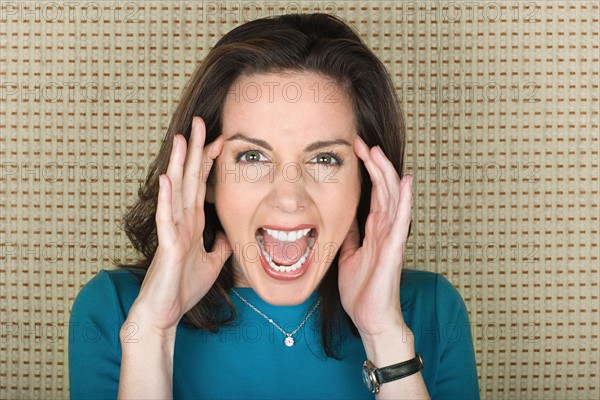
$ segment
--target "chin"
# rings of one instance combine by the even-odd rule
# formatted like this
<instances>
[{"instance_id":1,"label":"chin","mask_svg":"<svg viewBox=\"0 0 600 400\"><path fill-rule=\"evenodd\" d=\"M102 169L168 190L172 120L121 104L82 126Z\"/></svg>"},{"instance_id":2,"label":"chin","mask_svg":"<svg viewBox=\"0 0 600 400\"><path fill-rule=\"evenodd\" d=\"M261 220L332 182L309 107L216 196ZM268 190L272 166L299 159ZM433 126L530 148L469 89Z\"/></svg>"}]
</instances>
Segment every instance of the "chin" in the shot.
<instances>
[{"instance_id":1,"label":"chin","mask_svg":"<svg viewBox=\"0 0 600 400\"><path fill-rule=\"evenodd\" d=\"M305 273L295 279L277 279L266 273L260 266L257 265L253 268L260 271L260 276L250 281L250 285L264 301L272 305L283 306L291 306L301 304L316 290L321 279L315 275L317 269L323 266L317 265L310 265ZM316 268L312 272L311 268Z\"/></svg>"}]
</instances>

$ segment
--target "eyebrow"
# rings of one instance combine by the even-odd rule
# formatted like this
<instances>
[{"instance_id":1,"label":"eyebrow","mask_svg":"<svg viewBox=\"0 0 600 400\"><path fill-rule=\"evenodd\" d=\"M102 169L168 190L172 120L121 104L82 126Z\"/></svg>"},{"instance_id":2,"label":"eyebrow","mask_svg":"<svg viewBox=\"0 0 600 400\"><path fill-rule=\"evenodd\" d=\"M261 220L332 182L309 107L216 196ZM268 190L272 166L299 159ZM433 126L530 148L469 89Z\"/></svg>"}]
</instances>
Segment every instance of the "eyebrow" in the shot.
<instances>
[{"instance_id":1,"label":"eyebrow","mask_svg":"<svg viewBox=\"0 0 600 400\"><path fill-rule=\"evenodd\" d=\"M341 139L326 140L324 141L316 141L310 144L304 148L304 152L308 152L316 150L334 145L339 145L352 146L347 140L339 138ZM236 133L231 137L225 140L227 141L236 140L240 140L248 142L264 148L269 151L273 151L273 149L266 141L259 139L250 137L240 133Z\"/></svg>"}]
</instances>

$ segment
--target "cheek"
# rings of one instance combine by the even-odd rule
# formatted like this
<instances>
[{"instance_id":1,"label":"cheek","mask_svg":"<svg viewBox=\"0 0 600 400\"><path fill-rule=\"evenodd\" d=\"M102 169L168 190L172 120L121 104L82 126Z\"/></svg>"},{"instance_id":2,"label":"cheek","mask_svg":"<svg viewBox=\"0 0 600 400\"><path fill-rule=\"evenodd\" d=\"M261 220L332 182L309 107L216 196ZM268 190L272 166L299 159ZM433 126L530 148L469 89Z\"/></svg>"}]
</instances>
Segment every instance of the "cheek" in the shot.
<instances>
[{"instance_id":1,"label":"cheek","mask_svg":"<svg viewBox=\"0 0 600 400\"><path fill-rule=\"evenodd\" d=\"M360 181L357 172L353 171L348 171L348 173L339 176L336 183L329 183L321 185L324 196L319 199L328 209L324 211L332 223L339 224L339 227L347 225L349 226L353 219L359 202L361 189Z\"/></svg>"},{"instance_id":2,"label":"cheek","mask_svg":"<svg viewBox=\"0 0 600 400\"><path fill-rule=\"evenodd\" d=\"M214 185L214 196L215 206L219 218L228 236L232 236L232 222L239 218L240 198L238 192L235 175L234 174L228 175L227 172L229 167L221 165L216 169L213 183Z\"/></svg>"},{"instance_id":3,"label":"cheek","mask_svg":"<svg viewBox=\"0 0 600 400\"><path fill-rule=\"evenodd\" d=\"M356 160L354 160L352 167L347 170L345 174L342 178L343 179L344 195L347 196L347 201L349 204L351 201L354 206L353 210L355 211L360 197L361 191L361 175Z\"/></svg>"},{"instance_id":4,"label":"cheek","mask_svg":"<svg viewBox=\"0 0 600 400\"><path fill-rule=\"evenodd\" d=\"M256 167L240 168L234 164L220 164L218 169L215 170L214 191L215 206L220 220L224 228L228 230L228 236L238 234L241 221L248 224L264 196L265 186L262 179L259 181L255 178L258 171Z\"/></svg>"}]
</instances>

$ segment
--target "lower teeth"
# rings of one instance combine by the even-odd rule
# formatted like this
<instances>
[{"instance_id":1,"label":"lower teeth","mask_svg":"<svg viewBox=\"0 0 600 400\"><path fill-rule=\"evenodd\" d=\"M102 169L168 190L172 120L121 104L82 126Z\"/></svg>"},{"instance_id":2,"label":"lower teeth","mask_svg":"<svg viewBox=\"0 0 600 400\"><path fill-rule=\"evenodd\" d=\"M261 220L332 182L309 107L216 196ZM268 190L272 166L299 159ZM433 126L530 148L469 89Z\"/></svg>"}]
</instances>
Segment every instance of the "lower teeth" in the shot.
<instances>
[{"instance_id":1,"label":"lower teeth","mask_svg":"<svg viewBox=\"0 0 600 400\"><path fill-rule=\"evenodd\" d=\"M275 271L288 273L297 270L305 262L308 255L311 249L315 242L315 237L309 237L307 246L304 253L297 262L289 266L285 266L274 263L264 247L264 241L262 235L257 235L257 239L259 243L264 256L268 263Z\"/></svg>"}]
</instances>

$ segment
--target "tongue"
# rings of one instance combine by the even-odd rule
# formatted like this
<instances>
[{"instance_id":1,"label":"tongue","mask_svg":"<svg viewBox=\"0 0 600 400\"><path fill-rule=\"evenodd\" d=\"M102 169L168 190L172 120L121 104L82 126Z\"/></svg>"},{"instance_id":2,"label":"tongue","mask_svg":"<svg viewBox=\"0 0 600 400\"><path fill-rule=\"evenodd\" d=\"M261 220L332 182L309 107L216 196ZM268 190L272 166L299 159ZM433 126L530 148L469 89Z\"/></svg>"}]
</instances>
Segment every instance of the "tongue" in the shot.
<instances>
[{"instance_id":1,"label":"tongue","mask_svg":"<svg viewBox=\"0 0 600 400\"><path fill-rule=\"evenodd\" d=\"M281 241L269 235L266 231L262 230L265 249L275 263L279 265L291 265L298 261L304 253L308 242L308 235L305 236L293 242Z\"/></svg>"}]
</instances>

